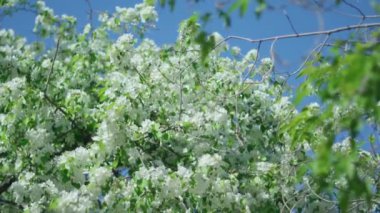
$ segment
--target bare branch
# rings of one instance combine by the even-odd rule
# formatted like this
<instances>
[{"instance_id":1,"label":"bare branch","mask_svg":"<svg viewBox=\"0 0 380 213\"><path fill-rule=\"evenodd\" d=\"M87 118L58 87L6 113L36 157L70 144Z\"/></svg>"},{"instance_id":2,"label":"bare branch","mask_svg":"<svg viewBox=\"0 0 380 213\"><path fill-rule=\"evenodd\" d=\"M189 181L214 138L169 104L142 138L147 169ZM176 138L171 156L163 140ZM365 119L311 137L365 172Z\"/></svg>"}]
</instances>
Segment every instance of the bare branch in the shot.
<instances>
[{"instance_id":1,"label":"bare branch","mask_svg":"<svg viewBox=\"0 0 380 213\"><path fill-rule=\"evenodd\" d=\"M60 43L60 38L58 38L56 46L56 48L50 69L47 79L45 87L43 93L46 95L50 81L52 73L53 73L54 67L54 66L58 52Z\"/></svg>"},{"instance_id":2,"label":"bare branch","mask_svg":"<svg viewBox=\"0 0 380 213\"><path fill-rule=\"evenodd\" d=\"M93 26L93 8L90 0L85 0L88 6L89 12L88 10L89 20L92 28Z\"/></svg>"},{"instance_id":3,"label":"bare branch","mask_svg":"<svg viewBox=\"0 0 380 213\"><path fill-rule=\"evenodd\" d=\"M183 77L182 75L185 70L186 70L187 66L182 70L180 70L181 68L181 60L182 55L180 54L179 60L178 60L179 78L179 84L180 88L179 95L179 113L178 120L180 121L182 120L183 106ZM183 50L183 47L181 42L180 49L181 53Z\"/></svg>"},{"instance_id":4,"label":"bare branch","mask_svg":"<svg viewBox=\"0 0 380 213\"><path fill-rule=\"evenodd\" d=\"M17 181L17 180L16 176L11 175L13 176L8 176L0 185L0 196L3 193L8 190L8 189L12 184L12 183Z\"/></svg>"},{"instance_id":5,"label":"bare branch","mask_svg":"<svg viewBox=\"0 0 380 213\"><path fill-rule=\"evenodd\" d=\"M364 24L350 25L343 27L335 28L330 30L318 31L309 32L296 34L289 34L270 37L263 38L259 39L252 39L244 37L238 36L229 36L225 38L223 42L226 42L227 40L231 40L233 39L245 41L252 43L265 42L269 41L286 39L304 37L320 35L328 35L344 31L348 31L350 30L363 28L380 27L380 23L370 23L368 24Z\"/></svg>"},{"instance_id":6,"label":"bare branch","mask_svg":"<svg viewBox=\"0 0 380 213\"><path fill-rule=\"evenodd\" d=\"M290 25L292 29L295 34L299 34L298 33L295 28L292 21L291 20L286 10L284 8L283 13L287 19L289 24L290 24Z\"/></svg>"},{"instance_id":7,"label":"bare branch","mask_svg":"<svg viewBox=\"0 0 380 213\"><path fill-rule=\"evenodd\" d=\"M304 61L299 67L297 70L292 73L289 74L289 77L298 73L303 69L306 64L312 56L312 55L319 54L322 50L328 40L330 36L331 35L327 35L324 41L319 45L313 49Z\"/></svg>"},{"instance_id":8,"label":"bare branch","mask_svg":"<svg viewBox=\"0 0 380 213\"><path fill-rule=\"evenodd\" d=\"M334 10L334 12L344 16L356 18L363 18L363 16L359 15L355 15L343 12L338 10ZM365 19L376 19L380 18L380 15L367 15L366 14Z\"/></svg>"},{"instance_id":9,"label":"bare branch","mask_svg":"<svg viewBox=\"0 0 380 213\"><path fill-rule=\"evenodd\" d=\"M245 82L247 78L249 78L249 77L254 69L256 68L256 66L259 56L261 45L263 43L259 42L257 46L257 54L253 64L252 63L252 67L249 70L246 76L248 77L245 77L244 76L243 83Z\"/></svg>"},{"instance_id":10,"label":"bare branch","mask_svg":"<svg viewBox=\"0 0 380 213\"><path fill-rule=\"evenodd\" d=\"M366 15L356 6L346 1L347 0L342 0L343 3L354 9L360 13L362 19L362 23L366 18Z\"/></svg>"},{"instance_id":11,"label":"bare branch","mask_svg":"<svg viewBox=\"0 0 380 213\"><path fill-rule=\"evenodd\" d=\"M275 63L275 52L274 48L275 44L277 41L277 39L274 39L272 43L270 49L271 63L272 61L270 68L265 75L267 78L272 71L273 71Z\"/></svg>"},{"instance_id":12,"label":"bare branch","mask_svg":"<svg viewBox=\"0 0 380 213\"><path fill-rule=\"evenodd\" d=\"M183 104L183 87L182 76L182 72L180 75L179 82L180 86L179 97L180 95L179 100L180 103L179 108L179 115L178 120L180 121L182 120Z\"/></svg>"},{"instance_id":13,"label":"bare branch","mask_svg":"<svg viewBox=\"0 0 380 213\"><path fill-rule=\"evenodd\" d=\"M264 82L264 81L268 79L274 68L275 61L275 57L276 55L274 49L275 44L277 41L277 39L274 39L272 43L270 48L271 64L269 69L266 73L262 74L262 79L256 82L251 81L247 82L242 82L247 84L239 93L239 94L244 91L250 87L250 85L255 84L260 84Z\"/></svg>"},{"instance_id":14,"label":"bare branch","mask_svg":"<svg viewBox=\"0 0 380 213\"><path fill-rule=\"evenodd\" d=\"M93 22L93 8L90 0L85 0L87 4L89 12L88 10L88 16L91 28L90 31L90 35L92 35L94 25Z\"/></svg>"}]
</instances>

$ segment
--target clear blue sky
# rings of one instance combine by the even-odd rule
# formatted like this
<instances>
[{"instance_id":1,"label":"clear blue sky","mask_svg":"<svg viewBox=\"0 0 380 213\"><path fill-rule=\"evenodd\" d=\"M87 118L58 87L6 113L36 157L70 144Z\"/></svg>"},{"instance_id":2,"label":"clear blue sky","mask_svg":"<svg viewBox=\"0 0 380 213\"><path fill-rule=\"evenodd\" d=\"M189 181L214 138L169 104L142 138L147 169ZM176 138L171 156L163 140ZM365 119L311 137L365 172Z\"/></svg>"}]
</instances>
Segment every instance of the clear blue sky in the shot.
<instances>
[{"instance_id":1,"label":"clear blue sky","mask_svg":"<svg viewBox=\"0 0 380 213\"><path fill-rule=\"evenodd\" d=\"M244 18L240 18L236 13L233 16L232 28L225 28L221 20L214 18L206 27L208 32L219 31L223 36L232 35L237 35L252 38L259 38L276 35L292 33L292 30L282 10L266 11L260 19L256 19L251 9L251 14L247 14ZM204 0L197 4L192 3L187 0L177 0L177 4L175 9L172 13L168 7L164 8L158 8L159 18L157 29L150 31L147 36L155 41L159 44L170 43L174 42L177 36L177 32L178 24L184 19L188 18L194 12L214 11L215 3L223 0ZM311 37L302 39L292 39L280 41L276 44L276 51L282 59L289 61L292 64L297 64L302 56L310 51L318 41L318 37ZM297 31L300 32L315 31L320 29L317 17L315 11L305 10L296 6L292 6L285 0L268 0L274 6L289 5L286 9ZM47 5L53 8L56 14L66 14L74 16L78 18L79 30L88 22L87 12L88 8L85 0L45 0ZM26 36L30 42L36 38L32 33L32 29L34 24L34 15L27 12L20 12L10 17L5 18L1 24L1 28L13 28L18 34ZM351 24L357 24L361 19L340 15L335 12L327 12L323 14L324 24L324 29L330 29L335 27L344 26ZM143 1L133 0L90 0L94 9L95 13L99 11L114 11L115 6L132 6ZM356 5L366 14L375 14L369 4L370 0L347 0ZM257 45L244 42L230 42L231 44L240 46L245 51L255 47ZM355 10L345 5L341 5L337 10L350 14L359 15ZM267 44L261 47L263 51L262 55L265 56L270 44ZM345 32L339 35L347 35Z\"/></svg>"},{"instance_id":2,"label":"clear blue sky","mask_svg":"<svg viewBox=\"0 0 380 213\"><path fill-rule=\"evenodd\" d=\"M218 18L214 18L205 26L208 32L218 31L224 36L233 35L237 35L250 38L260 38L271 36L293 33L293 32L282 9L266 11L259 20L254 17L252 8L247 15L242 18L235 14L232 17L232 26L229 28L225 28L222 21ZM339 27L359 23L361 19L339 14L340 12L355 15L360 15L355 9L343 4L338 7L336 11L324 12L319 18L316 11L306 10L298 6L287 4L291 1L281 0L267 0L273 5L277 7L283 5L287 5L286 10L296 29L299 33ZM159 21L156 28L145 35L160 45L173 43L176 39L178 26L181 21L189 17L195 12L215 11L215 3L222 0L204 0L197 4L192 3L186 0L177 0L177 4L175 9L172 13L168 7L164 8L158 7ZM304 38L291 39L278 41L276 44L275 50L278 56L277 61L282 61L284 65L276 64L277 71L286 72L292 72L301 64L303 59L317 44L321 42L322 37L308 37ZM46 4L54 10L57 15L66 14L74 16L78 18L78 29L82 30L83 26L88 22L88 6L85 0L45 0ZM10 17L6 17L0 24L0 28L11 28L15 30L17 34L24 36L30 41L37 39L32 32L34 21L34 14L26 12L19 12ZM142 2L137 0L90 0L94 11L95 20L99 11L106 11L113 12L116 6L127 7ZM364 14L369 15L375 14L370 5L371 0L347 0L361 9ZM257 45L239 41L230 41L230 46L239 46L244 53ZM269 57L269 47L272 43L263 43L260 50L261 57ZM348 34L346 31L332 36L332 38L347 38ZM292 80L291 83L295 88L299 82ZM376 21L380 20L366 20L366 22ZM316 101L312 98L307 101ZM325 2L334 2L332 0ZM309 3L314 1L308 0Z\"/></svg>"},{"instance_id":3,"label":"clear blue sky","mask_svg":"<svg viewBox=\"0 0 380 213\"><path fill-rule=\"evenodd\" d=\"M265 11L260 19L255 18L252 8L245 17L241 18L237 13L233 14L232 19L232 26L229 28L225 28L223 22L219 19L215 17L205 26L208 32L218 31L224 36L233 35L237 35L250 38L260 38L277 35L292 33L293 32L282 9ZM215 11L215 6L216 2L223 2L223 0L201 0L199 4L191 3L191 0L177 0L177 4L175 9L172 13L168 7L164 8L158 7L159 21L157 25L157 29L152 30L145 35L150 38L158 44L173 43L177 36L177 29L180 22L189 17L195 12ZM323 13L319 20L323 20L323 24L319 21L315 11L310 10L306 10L298 6L289 4L289 1L295 2L295 0L267 0L270 4L279 7L282 5L287 5L286 10L298 33L324 29L329 29L358 23L360 19L347 16L341 15L335 11ZM278 56L276 61L281 63L276 64L276 71L285 72L292 72L300 65L304 57L321 41L322 37L312 37L283 40L276 42L275 50ZM57 15L66 14L74 16L78 18L78 30L82 30L83 26L88 22L88 6L85 0L45 0L46 4L54 10ZM36 36L31 32L34 24L34 14L27 12L19 12L11 17L6 17L0 24L0 28L13 28L17 34L25 36L30 41L36 40ZM132 7L137 3L141 3L143 0L90 0L94 11L94 19L97 20L97 14L101 11L113 12L116 6ZM349 0L347 1L354 4L358 7L367 15L375 14L370 5L370 0ZM251 44L246 42L236 41L229 41L231 46L235 45L241 48L243 53L252 48L256 48L258 44ZM336 9L347 14L359 15L359 13L349 6L343 4ZM268 57L271 43L263 43L261 47L260 52L262 57ZM346 38L348 34L345 32L334 35L333 37ZM314 1L307 0L309 3Z\"/></svg>"}]
</instances>

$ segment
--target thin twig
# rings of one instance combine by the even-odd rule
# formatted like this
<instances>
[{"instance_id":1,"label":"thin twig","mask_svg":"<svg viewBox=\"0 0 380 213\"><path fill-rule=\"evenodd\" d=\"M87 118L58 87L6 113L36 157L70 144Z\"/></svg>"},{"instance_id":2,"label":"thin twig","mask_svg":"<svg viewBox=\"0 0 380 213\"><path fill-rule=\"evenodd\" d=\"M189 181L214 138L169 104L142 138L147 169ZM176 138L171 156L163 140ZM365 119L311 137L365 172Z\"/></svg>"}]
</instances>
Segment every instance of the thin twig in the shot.
<instances>
[{"instance_id":1,"label":"thin twig","mask_svg":"<svg viewBox=\"0 0 380 213\"><path fill-rule=\"evenodd\" d=\"M84 128L83 128L78 124L76 120L72 118L68 112L62 107L60 106L51 98L49 96L47 93L48 91L48 87L50 83L51 77L54 70L54 65L58 54L60 42L60 38L58 38L56 46L56 49L53 57L52 62L49 73L47 79L45 87L43 91L44 99L53 106L65 116L71 123L74 128L82 132L83 134L84 141L86 144L91 141L90 133ZM63 152L67 151L67 148L65 148L61 150L52 155L57 156L63 153Z\"/></svg>"},{"instance_id":2,"label":"thin twig","mask_svg":"<svg viewBox=\"0 0 380 213\"><path fill-rule=\"evenodd\" d=\"M78 128L78 125L77 125L75 120L71 118L69 114L61 107L56 103L45 93L44 92L44 97L47 102L48 102L64 115L73 125L76 128Z\"/></svg>"},{"instance_id":3,"label":"thin twig","mask_svg":"<svg viewBox=\"0 0 380 213\"><path fill-rule=\"evenodd\" d=\"M242 83L244 83L246 80L247 79L249 78L252 72L256 67L256 66L259 56L261 45L263 43L259 42L257 46L257 52L256 57L253 64L252 63L252 67L249 70L246 76L248 76L244 78Z\"/></svg>"},{"instance_id":4,"label":"thin twig","mask_svg":"<svg viewBox=\"0 0 380 213\"><path fill-rule=\"evenodd\" d=\"M240 93L244 91L248 88L253 84L260 84L267 80L270 75L272 72L274 68L275 60L275 54L276 56L274 49L275 44L277 41L277 39L274 39L272 43L270 48L271 64L269 70L265 73L262 76L261 80L255 82L251 81L247 82L247 84L240 92ZM244 81L243 83L245 83Z\"/></svg>"},{"instance_id":5,"label":"thin twig","mask_svg":"<svg viewBox=\"0 0 380 213\"><path fill-rule=\"evenodd\" d=\"M293 206L292 206L290 211L289 212L289 213L293 213L295 211L293 211L299 203L311 196L310 194L306 194L305 196L304 194L304 199L300 199L293 204Z\"/></svg>"},{"instance_id":6,"label":"thin twig","mask_svg":"<svg viewBox=\"0 0 380 213\"><path fill-rule=\"evenodd\" d=\"M24 207L12 201L7 200L3 199L0 198L0 205L5 204L17 207L17 208L22 210L23 208Z\"/></svg>"},{"instance_id":7,"label":"thin twig","mask_svg":"<svg viewBox=\"0 0 380 213\"><path fill-rule=\"evenodd\" d=\"M240 129L238 114L239 114L238 109L238 100L241 93L239 91L235 96L235 116L234 114L235 118L235 134L236 138L241 146L245 145L244 144L244 142L243 142L241 137L240 136Z\"/></svg>"},{"instance_id":8,"label":"thin twig","mask_svg":"<svg viewBox=\"0 0 380 213\"><path fill-rule=\"evenodd\" d=\"M175 84L175 82L173 80L169 79L169 77L164 74L160 69L161 65L160 64L157 70L161 75L163 77L170 83Z\"/></svg>"},{"instance_id":9,"label":"thin twig","mask_svg":"<svg viewBox=\"0 0 380 213\"><path fill-rule=\"evenodd\" d=\"M360 13L361 17L361 19L359 23L357 24L361 24L365 21L366 17L365 15L361 10L361 9L354 5L350 3L345 0L342 1L342 2L355 10L359 13ZM355 30L355 33L358 34L359 32L359 28ZM347 45L346 43L347 47L349 47L348 44Z\"/></svg>"},{"instance_id":10,"label":"thin twig","mask_svg":"<svg viewBox=\"0 0 380 213\"><path fill-rule=\"evenodd\" d=\"M85 0L88 6L89 11L88 12L89 20L91 27L90 31L90 35L92 35L94 25L93 24L93 8L90 0Z\"/></svg>"},{"instance_id":11,"label":"thin twig","mask_svg":"<svg viewBox=\"0 0 380 213\"><path fill-rule=\"evenodd\" d=\"M265 75L266 77L267 78L273 70L275 65L275 52L274 48L275 44L277 41L277 39L273 40L273 41L270 48L271 64L270 68Z\"/></svg>"},{"instance_id":12,"label":"thin twig","mask_svg":"<svg viewBox=\"0 0 380 213\"><path fill-rule=\"evenodd\" d=\"M46 95L48 88L48 86L50 82L52 73L53 73L54 67L54 66L58 52L60 43L60 36L57 41L56 48L50 69L47 79L45 87L43 93Z\"/></svg>"},{"instance_id":13,"label":"thin twig","mask_svg":"<svg viewBox=\"0 0 380 213\"><path fill-rule=\"evenodd\" d=\"M365 18L366 20L366 16L361 10L361 9L354 5L350 3L345 0L342 0L343 3L354 9L359 13L360 13L362 21L361 22L361 23L364 22Z\"/></svg>"},{"instance_id":14,"label":"thin twig","mask_svg":"<svg viewBox=\"0 0 380 213\"><path fill-rule=\"evenodd\" d=\"M313 49L304 61L299 67L297 70L289 74L288 77L292 76L300 72L304 67L311 57L312 55L316 55L320 53L328 40L330 36L331 35L327 35L324 41L319 45Z\"/></svg>"},{"instance_id":15,"label":"thin twig","mask_svg":"<svg viewBox=\"0 0 380 213\"><path fill-rule=\"evenodd\" d=\"M359 15L355 15L343 12L338 10L334 10L334 12L344 16L356 18L363 18L363 16ZM365 19L376 19L380 18L380 15L365 15L365 17L364 15Z\"/></svg>"},{"instance_id":16,"label":"thin twig","mask_svg":"<svg viewBox=\"0 0 380 213\"><path fill-rule=\"evenodd\" d=\"M139 149L137 149L138 155L139 158L144 167L147 168L147 167L143 159Z\"/></svg>"},{"instance_id":17,"label":"thin twig","mask_svg":"<svg viewBox=\"0 0 380 213\"><path fill-rule=\"evenodd\" d=\"M339 202L333 200L329 200L325 198L324 198L316 193L317 192L313 192L315 191L313 190L308 182L309 181L305 181L305 182L309 189L312 194L319 199L326 202L331 203L335 203L335 204Z\"/></svg>"},{"instance_id":18,"label":"thin twig","mask_svg":"<svg viewBox=\"0 0 380 213\"><path fill-rule=\"evenodd\" d=\"M185 69L181 70L181 60L182 54L180 54L178 62L178 67L180 72L179 73L179 82L180 86L179 97L180 95L179 100L180 103L179 108L179 113L178 120L180 121L182 120L183 106L183 75L182 75L183 73L187 67L185 67ZM180 50L182 53L183 49L182 43L180 43L180 44Z\"/></svg>"},{"instance_id":19,"label":"thin twig","mask_svg":"<svg viewBox=\"0 0 380 213\"><path fill-rule=\"evenodd\" d=\"M183 102L183 88L182 75L182 71L180 74L179 82L180 86L179 103L180 101L179 105L180 103L179 108L179 115L178 120L180 121L182 120Z\"/></svg>"},{"instance_id":20,"label":"thin twig","mask_svg":"<svg viewBox=\"0 0 380 213\"><path fill-rule=\"evenodd\" d=\"M146 134L141 137L137 139L133 140L129 140L142 150L144 150L144 148L139 142L142 140L144 140L150 137L150 134ZM180 153L176 152L173 148L164 146L162 146L163 148L168 150L168 151L173 153L174 154L179 157L183 157ZM170 130L172 130L177 128L179 127L171 126L173 127L168 127L162 130L161 132L164 133ZM149 141L146 141L152 145L157 145Z\"/></svg>"},{"instance_id":21,"label":"thin twig","mask_svg":"<svg viewBox=\"0 0 380 213\"><path fill-rule=\"evenodd\" d=\"M149 85L150 87L150 84L142 74L137 68L138 67L133 67L133 70L136 71L137 75L138 74L140 81L144 83ZM150 64L145 70L145 71L149 69L150 68Z\"/></svg>"},{"instance_id":22,"label":"thin twig","mask_svg":"<svg viewBox=\"0 0 380 213\"><path fill-rule=\"evenodd\" d=\"M290 24L290 25L292 29L295 34L299 34L298 33L295 28L292 21L291 20L286 10L284 8L283 13L287 19L289 24Z\"/></svg>"},{"instance_id":23,"label":"thin twig","mask_svg":"<svg viewBox=\"0 0 380 213\"><path fill-rule=\"evenodd\" d=\"M244 37L238 36L229 36L224 39L223 42L233 39L245 41L252 43L265 42L269 41L286 39L304 37L320 35L328 35L344 31L347 31L355 29L362 28L380 27L380 23L371 23L367 24L364 24L350 25L343 27L335 28L330 30L318 31L309 32L296 34L289 34L270 37L263 38L259 39L252 39Z\"/></svg>"},{"instance_id":24,"label":"thin twig","mask_svg":"<svg viewBox=\"0 0 380 213\"><path fill-rule=\"evenodd\" d=\"M224 39L215 45L212 51L214 50L221 45L229 40L236 39L236 40L240 40L252 43L259 43L261 46L261 43L269 41L286 39L312 36L321 35L329 35L340 32L345 31L351 30L359 28L363 28L380 27L380 23L368 23L370 24L350 25L343 27L335 28L330 30L316 31L303 33L295 34L288 34L258 39L252 39L244 37L238 36L228 36ZM187 65L183 68L183 71L190 67L194 62L198 61L201 57L202 56L198 56Z\"/></svg>"},{"instance_id":25,"label":"thin twig","mask_svg":"<svg viewBox=\"0 0 380 213\"><path fill-rule=\"evenodd\" d=\"M289 206L287 204L288 201L286 201L283 194L281 194L282 201L284 205L285 206L282 206L287 208L290 213L291 211L291 210Z\"/></svg>"}]
</instances>

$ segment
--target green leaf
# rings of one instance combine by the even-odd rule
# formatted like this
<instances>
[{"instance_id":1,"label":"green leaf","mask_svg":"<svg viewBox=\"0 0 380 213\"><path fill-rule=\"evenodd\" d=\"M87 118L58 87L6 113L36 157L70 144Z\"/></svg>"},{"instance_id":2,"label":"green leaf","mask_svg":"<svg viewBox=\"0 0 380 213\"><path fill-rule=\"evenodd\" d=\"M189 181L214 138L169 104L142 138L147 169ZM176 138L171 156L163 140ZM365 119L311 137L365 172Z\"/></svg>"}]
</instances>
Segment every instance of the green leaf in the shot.
<instances>
[{"instance_id":1,"label":"green leaf","mask_svg":"<svg viewBox=\"0 0 380 213\"><path fill-rule=\"evenodd\" d=\"M48 207L49 210L54 210L52 211L57 210L59 203L59 202L58 198L53 198L55 199L52 199Z\"/></svg>"},{"instance_id":2,"label":"green leaf","mask_svg":"<svg viewBox=\"0 0 380 213\"><path fill-rule=\"evenodd\" d=\"M240 16L242 16L247 12L250 1L251 0L240 0L241 2L240 9L239 7L239 12Z\"/></svg>"},{"instance_id":3,"label":"green leaf","mask_svg":"<svg viewBox=\"0 0 380 213\"><path fill-rule=\"evenodd\" d=\"M228 11L230 13L231 13L235 11L238 9L239 9L239 14L240 16L244 16L248 9L248 8L250 1L251 0L236 0L230 7Z\"/></svg>"},{"instance_id":4,"label":"green leaf","mask_svg":"<svg viewBox=\"0 0 380 213\"><path fill-rule=\"evenodd\" d=\"M168 4L169 4L171 12L172 11L173 11L175 7L175 0L169 0Z\"/></svg>"},{"instance_id":5,"label":"green leaf","mask_svg":"<svg viewBox=\"0 0 380 213\"><path fill-rule=\"evenodd\" d=\"M144 0L145 3L150 6L154 6L155 2L155 0Z\"/></svg>"},{"instance_id":6,"label":"green leaf","mask_svg":"<svg viewBox=\"0 0 380 213\"><path fill-rule=\"evenodd\" d=\"M231 19L230 15L222 10L218 10L218 14L219 18L223 19L224 23L226 27L230 27L231 25Z\"/></svg>"},{"instance_id":7,"label":"green leaf","mask_svg":"<svg viewBox=\"0 0 380 213\"><path fill-rule=\"evenodd\" d=\"M201 47L201 61L202 63L206 62L207 57L210 52L212 51L215 46L215 40L213 36L209 37L208 38L208 34L204 31L201 31L197 36L195 40Z\"/></svg>"},{"instance_id":8,"label":"green leaf","mask_svg":"<svg viewBox=\"0 0 380 213\"><path fill-rule=\"evenodd\" d=\"M200 17L202 18L200 18L204 25L208 23L211 18L212 14L209 12L207 12Z\"/></svg>"},{"instance_id":9,"label":"green leaf","mask_svg":"<svg viewBox=\"0 0 380 213\"><path fill-rule=\"evenodd\" d=\"M309 82L304 82L304 83L300 85L296 92L296 96L294 100L294 104L298 105L305 97L311 95L313 91L313 89Z\"/></svg>"},{"instance_id":10,"label":"green leaf","mask_svg":"<svg viewBox=\"0 0 380 213\"><path fill-rule=\"evenodd\" d=\"M0 7L5 5L7 2L7 0L0 0Z\"/></svg>"},{"instance_id":11,"label":"green leaf","mask_svg":"<svg viewBox=\"0 0 380 213\"><path fill-rule=\"evenodd\" d=\"M264 0L257 0L258 4L258 6L256 6L255 11L256 17L259 18L260 18L260 17L262 13L267 7L267 5Z\"/></svg>"}]
</instances>

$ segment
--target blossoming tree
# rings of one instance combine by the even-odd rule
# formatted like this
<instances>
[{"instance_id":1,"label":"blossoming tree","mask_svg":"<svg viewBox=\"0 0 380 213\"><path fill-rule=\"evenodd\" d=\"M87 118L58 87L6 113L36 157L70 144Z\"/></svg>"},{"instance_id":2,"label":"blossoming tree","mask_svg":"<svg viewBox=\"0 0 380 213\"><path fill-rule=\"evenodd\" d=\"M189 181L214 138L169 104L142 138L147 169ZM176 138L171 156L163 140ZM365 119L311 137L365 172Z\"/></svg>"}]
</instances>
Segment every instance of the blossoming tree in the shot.
<instances>
[{"instance_id":1,"label":"blossoming tree","mask_svg":"<svg viewBox=\"0 0 380 213\"><path fill-rule=\"evenodd\" d=\"M258 59L258 52L254 49L242 56L238 47L229 47L222 36L216 33L204 38L205 44L212 44L211 51L204 54L199 39L200 31L196 15L182 22L176 42L169 46L159 46L149 39L140 37L157 21L157 13L149 0L132 8L117 7L113 14L102 13L99 18L100 24L96 29L88 23L80 33L76 31L76 18L69 16L57 16L42 0L33 5L25 1L0 1L2 7L10 11L21 4L37 12L34 31L39 36L54 39L54 47L45 49L42 43L28 43L11 30L0 29L0 212L7 212L162 212L207 212L212 211L235 212L317 211L324 212L352 208L365 211L374 209L380 201L377 192L379 186L378 157L355 147L354 137L337 144L328 143L335 132L355 125L347 122L347 115L355 115L358 121L365 115L375 123L379 121L378 86L363 88L364 97L375 97L368 101L360 99L353 104L341 101L339 105L328 105L334 101L332 91L338 91L342 99L353 94L339 79L356 71L350 70L331 74L330 69L345 69L341 65L364 61L371 63L366 68L369 75L377 76L372 85L379 81L379 44L369 43L350 53L348 62L343 58L336 64L327 64L322 67L304 69L303 75L312 75L302 87L303 93L298 93L297 99L316 91L321 92L327 103L327 111L314 103L298 113L289 97L284 95L288 90L285 84L274 81L271 77L273 66L271 58ZM327 90L323 83L326 77L333 79L331 89ZM221 56L225 51L231 51L232 57ZM358 58L369 52L369 58ZM243 73L248 73L250 78L242 78ZM309 153L317 149L316 157ZM109 33L117 35L116 41Z\"/></svg>"}]
</instances>

